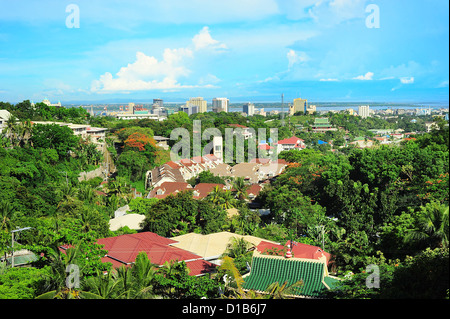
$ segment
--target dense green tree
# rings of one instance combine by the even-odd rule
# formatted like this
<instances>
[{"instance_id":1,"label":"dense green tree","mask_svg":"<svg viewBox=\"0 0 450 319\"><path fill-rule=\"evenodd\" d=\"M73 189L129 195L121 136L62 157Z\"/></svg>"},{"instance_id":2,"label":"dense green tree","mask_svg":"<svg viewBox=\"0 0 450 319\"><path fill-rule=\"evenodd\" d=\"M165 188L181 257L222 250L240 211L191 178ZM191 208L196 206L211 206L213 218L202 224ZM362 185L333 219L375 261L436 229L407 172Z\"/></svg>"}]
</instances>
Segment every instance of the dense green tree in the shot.
<instances>
[{"instance_id":1,"label":"dense green tree","mask_svg":"<svg viewBox=\"0 0 450 319\"><path fill-rule=\"evenodd\" d=\"M35 148L52 149L56 150L60 158L66 158L70 156L70 152L76 148L78 140L74 135L71 129L65 126L60 126L56 124L45 125L41 124L37 124L33 126L31 140Z\"/></svg>"}]
</instances>

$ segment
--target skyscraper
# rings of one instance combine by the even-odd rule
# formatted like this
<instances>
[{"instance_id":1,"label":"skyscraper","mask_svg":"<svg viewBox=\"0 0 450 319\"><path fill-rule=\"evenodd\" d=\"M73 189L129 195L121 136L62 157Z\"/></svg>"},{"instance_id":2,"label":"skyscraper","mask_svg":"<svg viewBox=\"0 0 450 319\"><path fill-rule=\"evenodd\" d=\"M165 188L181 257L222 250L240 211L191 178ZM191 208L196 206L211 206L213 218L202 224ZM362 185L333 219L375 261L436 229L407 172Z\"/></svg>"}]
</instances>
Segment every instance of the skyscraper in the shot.
<instances>
[{"instance_id":1,"label":"skyscraper","mask_svg":"<svg viewBox=\"0 0 450 319\"><path fill-rule=\"evenodd\" d=\"M247 116L253 116L255 111L255 109L254 104L249 102L250 103L245 103L243 106L243 112L247 114Z\"/></svg>"},{"instance_id":2,"label":"skyscraper","mask_svg":"<svg viewBox=\"0 0 450 319\"><path fill-rule=\"evenodd\" d=\"M289 114L292 115L293 115L297 112L304 112L305 115L307 111L307 100L305 99L297 98L292 102L294 102L292 106L290 106L289 110Z\"/></svg>"},{"instance_id":3,"label":"skyscraper","mask_svg":"<svg viewBox=\"0 0 450 319\"><path fill-rule=\"evenodd\" d=\"M220 112L228 112L229 99L225 98L214 98L212 101L212 110L217 113Z\"/></svg>"},{"instance_id":4,"label":"skyscraper","mask_svg":"<svg viewBox=\"0 0 450 319\"><path fill-rule=\"evenodd\" d=\"M190 98L190 100L186 102L186 106L197 106L198 113L202 113L207 111L207 102L201 97L193 97L195 98Z\"/></svg>"},{"instance_id":5,"label":"skyscraper","mask_svg":"<svg viewBox=\"0 0 450 319\"><path fill-rule=\"evenodd\" d=\"M358 113L360 117L365 118L369 117L370 115L370 113L369 106L367 105L363 106L359 106L358 109Z\"/></svg>"}]
</instances>

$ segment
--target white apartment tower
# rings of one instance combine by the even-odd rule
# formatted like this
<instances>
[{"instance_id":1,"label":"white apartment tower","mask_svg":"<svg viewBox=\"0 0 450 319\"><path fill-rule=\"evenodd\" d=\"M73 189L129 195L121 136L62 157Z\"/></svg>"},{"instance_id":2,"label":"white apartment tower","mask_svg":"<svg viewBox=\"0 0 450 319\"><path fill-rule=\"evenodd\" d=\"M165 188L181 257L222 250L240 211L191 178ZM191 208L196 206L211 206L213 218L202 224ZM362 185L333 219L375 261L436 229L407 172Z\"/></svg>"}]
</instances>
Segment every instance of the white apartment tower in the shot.
<instances>
[{"instance_id":1,"label":"white apartment tower","mask_svg":"<svg viewBox=\"0 0 450 319\"><path fill-rule=\"evenodd\" d=\"M246 113L248 117L249 116L253 116L255 112L255 108L254 104L249 102L250 103L245 103L243 106L243 113Z\"/></svg>"},{"instance_id":2,"label":"white apartment tower","mask_svg":"<svg viewBox=\"0 0 450 319\"><path fill-rule=\"evenodd\" d=\"M366 118L370 116L369 113L370 115L369 106L367 105L363 105L365 106L359 106L358 109L358 115L362 118Z\"/></svg>"},{"instance_id":3,"label":"white apartment tower","mask_svg":"<svg viewBox=\"0 0 450 319\"><path fill-rule=\"evenodd\" d=\"M220 112L228 112L229 99L225 98L213 98L212 103L212 108L213 112L219 113Z\"/></svg>"}]
</instances>

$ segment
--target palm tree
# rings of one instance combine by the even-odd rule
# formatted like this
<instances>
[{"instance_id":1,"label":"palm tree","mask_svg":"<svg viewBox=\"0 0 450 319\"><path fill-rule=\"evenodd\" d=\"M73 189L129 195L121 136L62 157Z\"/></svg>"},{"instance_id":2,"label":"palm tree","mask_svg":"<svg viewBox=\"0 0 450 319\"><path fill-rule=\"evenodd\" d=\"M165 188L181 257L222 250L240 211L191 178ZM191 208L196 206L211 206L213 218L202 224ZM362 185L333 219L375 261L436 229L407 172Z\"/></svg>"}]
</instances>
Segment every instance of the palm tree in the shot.
<instances>
[{"instance_id":1,"label":"palm tree","mask_svg":"<svg viewBox=\"0 0 450 319\"><path fill-rule=\"evenodd\" d=\"M233 258L239 257L245 255L250 251L248 250L254 246L242 237L232 237L229 242L225 253L226 256Z\"/></svg>"},{"instance_id":2,"label":"palm tree","mask_svg":"<svg viewBox=\"0 0 450 319\"><path fill-rule=\"evenodd\" d=\"M137 256L132 268L131 269L131 274L133 278L133 282L134 298L138 298L140 299L153 297L153 281L156 273L156 269L155 265L150 262L148 255L144 252L140 252Z\"/></svg>"},{"instance_id":3,"label":"palm tree","mask_svg":"<svg viewBox=\"0 0 450 319\"><path fill-rule=\"evenodd\" d=\"M14 215L14 210L12 206L9 202L4 201L0 201L0 230L4 229L4 230L8 231L12 229L13 224L12 220Z\"/></svg>"},{"instance_id":4,"label":"palm tree","mask_svg":"<svg viewBox=\"0 0 450 319\"><path fill-rule=\"evenodd\" d=\"M227 298L234 299L260 299L265 298L261 295L252 290L247 290L247 291L243 288L244 280L234 263L233 258L226 256L222 257L222 262L219 271L223 271L226 272L227 277L232 276L232 281L226 283L226 289L232 293Z\"/></svg>"},{"instance_id":5,"label":"palm tree","mask_svg":"<svg viewBox=\"0 0 450 319\"><path fill-rule=\"evenodd\" d=\"M78 190L70 184L63 184L56 192L61 198L57 206L57 210L66 210L67 208L71 209L73 205L77 200L76 195L77 197Z\"/></svg>"},{"instance_id":6,"label":"palm tree","mask_svg":"<svg viewBox=\"0 0 450 319\"><path fill-rule=\"evenodd\" d=\"M417 220L417 225L416 229L408 233L405 237L405 242L424 242L432 248L442 247L447 249L449 245L449 206L437 202L427 203L426 207L421 207Z\"/></svg>"},{"instance_id":7,"label":"palm tree","mask_svg":"<svg viewBox=\"0 0 450 319\"><path fill-rule=\"evenodd\" d=\"M12 113L6 122L6 127L7 135L9 136L10 140L11 146L14 146L15 143L13 142L15 141L18 129L17 120L18 120Z\"/></svg>"},{"instance_id":8,"label":"palm tree","mask_svg":"<svg viewBox=\"0 0 450 319\"><path fill-rule=\"evenodd\" d=\"M50 259L50 269L48 274L46 275L43 287L44 293L36 297L36 299L101 299L101 296L90 292L80 290L77 285L71 286L67 283L71 280L68 270L70 266L77 265L77 259L82 257L79 249L79 245L67 249L63 255L57 245L52 245L47 257ZM80 270L75 274L75 278L77 281L81 279L81 274L82 270Z\"/></svg>"},{"instance_id":9,"label":"palm tree","mask_svg":"<svg viewBox=\"0 0 450 319\"><path fill-rule=\"evenodd\" d=\"M96 276L90 277L86 280L85 284L85 288L91 293L104 299L113 299L118 298L127 292L121 289L121 279L118 277L117 272L110 271L106 274L102 273L104 272L97 271Z\"/></svg>"},{"instance_id":10,"label":"palm tree","mask_svg":"<svg viewBox=\"0 0 450 319\"><path fill-rule=\"evenodd\" d=\"M22 121L20 124L20 142L24 145L28 145L32 132L32 125L30 120L26 120L28 121Z\"/></svg>"},{"instance_id":11,"label":"palm tree","mask_svg":"<svg viewBox=\"0 0 450 319\"><path fill-rule=\"evenodd\" d=\"M250 186L245 183L245 179L242 177L237 177L233 183L234 193L235 198L236 198L241 201L247 199L248 197L247 190L249 187Z\"/></svg>"},{"instance_id":12,"label":"palm tree","mask_svg":"<svg viewBox=\"0 0 450 319\"><path fill-rule=\"evenodd\" d=\"M298 290L299 288L303 286L303 281L301 280L289 286L287 281L280 285L279 282L275 282L269 285L266 289L266 291L269 295L269 299L289 299L293 297L289 297L295 294Z\"/></svg>"}]
</instances>

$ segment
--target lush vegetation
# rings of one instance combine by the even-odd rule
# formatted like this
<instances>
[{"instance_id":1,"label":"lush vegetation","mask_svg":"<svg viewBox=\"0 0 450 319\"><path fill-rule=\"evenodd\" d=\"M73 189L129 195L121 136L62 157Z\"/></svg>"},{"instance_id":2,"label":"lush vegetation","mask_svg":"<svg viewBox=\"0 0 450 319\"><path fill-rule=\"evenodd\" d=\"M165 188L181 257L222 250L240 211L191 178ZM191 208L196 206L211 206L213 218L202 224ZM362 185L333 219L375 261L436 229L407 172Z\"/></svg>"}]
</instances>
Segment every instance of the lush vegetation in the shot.
<instances>
[{"instance_id":1,"label":"lush vegetation","mask_svg":"<svg viewBox=\"0 0 450 319\"><path fill-rule=\"evenodd\" d=\"M0 109L8 109L15 117L9 121L1 139L0 160L0 255L5 256L11 252L11 231L17 227L33 227L17 234L15 249L25 248L34 252L38 259L28 268L0 267L0 298L261 298L283 298L290 288L281 284L272 286L265 296L242 290L242 276L251 260L248 243L240 240L230 243L222 267L212 276L191 277L185 263L167 263L162 267L152 264L145 254L140 254L132 267L111 271L111 265L100 261L105 252L95 242L100 238L134 232L126 227L113 232L108 224L116 209L129 203L132 212L144 215L143 229L167 237L193 232L205 234L226 231L255 236L283 243L290 239L322 247L334 255L331 270L337 276L348 279L327 294L328 298L448 298L448 254L448 178L449 174L448 127L445 122L436 120L440 130L417 134L413 140L365 149L342 147L355 136L373 137L369 130L384 128L423 131L422 122L413 123L405 115L398 123L380 118L359 119L346 114L328 114L331 123L344 129L321 134L311 132L308 127L314 121L315 115L300 115L284 119L279 116L264 117L260 116L244 117L237 113L206 113L189 116L182 112L171 116L164 122L148 120L118 120L106 117L91 117L82 109L51 108L40 102L33 108L28 100L16 105L1 102ZM170 160L168 152L158 147L153 137L157 135L168 137L174 128L187 128L192 140L193 120L201 120L202 129L217 128L222 132L232 124L241 124L255 129L262 128L277 128L279 140L295 135L306 140L307 150L283 152L278 156L289 163L284 172L265 187L256 200L272 212L265 217L248 208L245 189L249 186L241 179L233 180L233 192L216 188L203 200L193 199L191 190L158 200L134 197L133 188L146 193L143 183L146 171ZM106 158L88 141L75 137L69 128L56 125L30 125L37 120L67 121L105 127L110 131L106 141L116 172L103 183L102 177L79 182L79 173L96 168ZM381 288L367 288L368 264L380 267ZM205 172L187 182L194 186L199 183L226 183L222 178ZM81 280L79 287L68 287L67 280L70 275L66 270L72 263L80 268ZM318 139L332 141L335 148L315 146ZM239 212L231 218L226 212L233 207ZM63 254L58 247L64 244L70 246ZM224 274L233 279L231 283L224 284Z\"/></svg>"}]
</instances>

